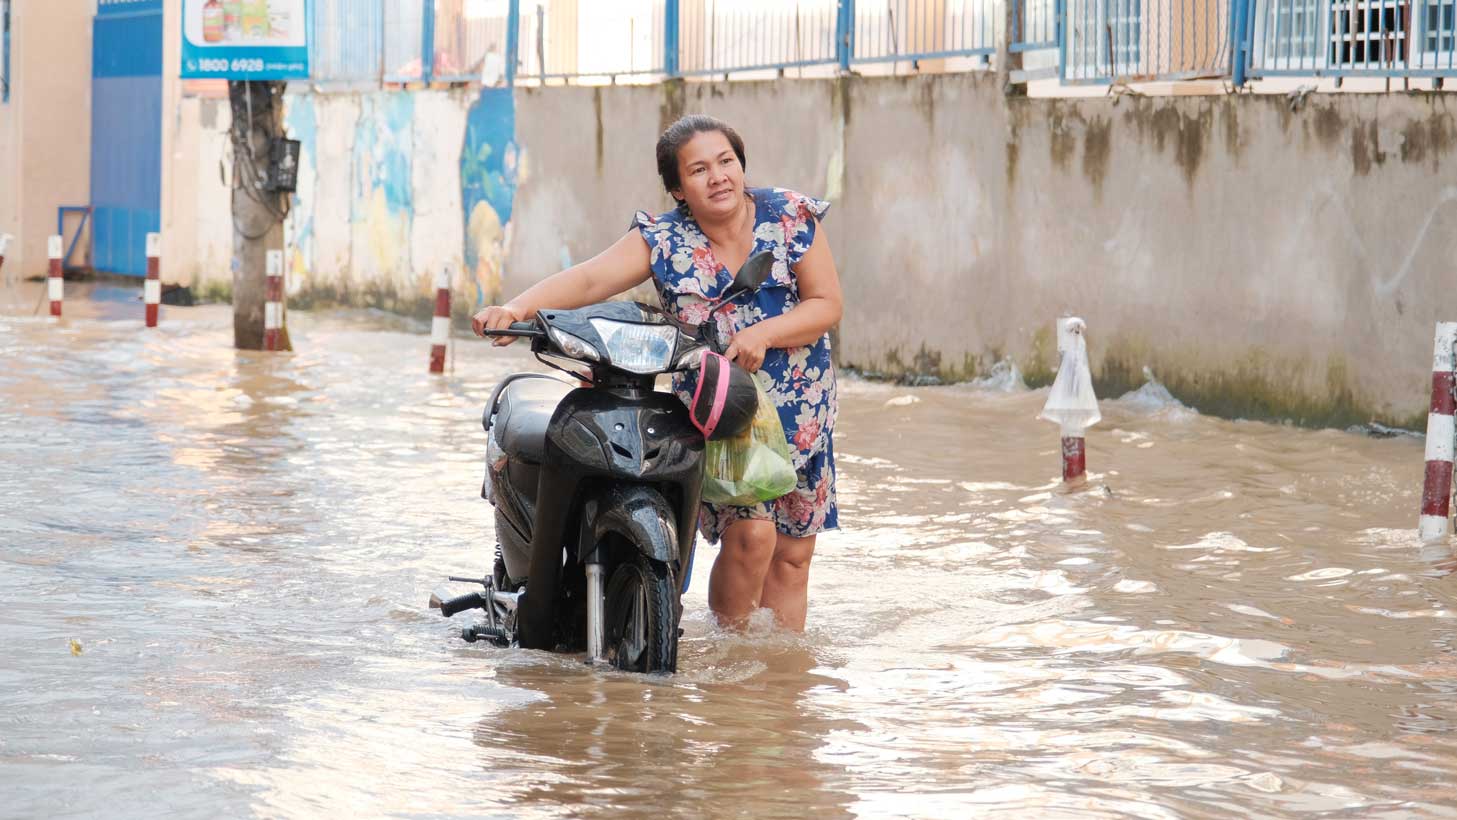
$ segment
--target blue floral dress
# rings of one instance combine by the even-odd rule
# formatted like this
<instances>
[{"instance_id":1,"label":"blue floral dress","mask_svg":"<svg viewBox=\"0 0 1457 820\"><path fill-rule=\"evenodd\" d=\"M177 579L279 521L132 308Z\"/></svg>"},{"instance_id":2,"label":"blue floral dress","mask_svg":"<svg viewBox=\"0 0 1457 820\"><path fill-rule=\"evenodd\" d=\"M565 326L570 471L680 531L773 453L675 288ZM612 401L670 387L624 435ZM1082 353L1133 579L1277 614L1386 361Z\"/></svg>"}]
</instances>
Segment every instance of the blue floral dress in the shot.
<instances>
[{"instance_id":1,"label":"blue floral dress","mask_svg":"<svg viewBox=\"0 0 1457 820\"><path fill-rule=\"evenodd\" d=\"M838 406L828 333L810 346L767 349L759 377L775 404L792 452L799 483L795 490L777 500L747 508L704 504L699 523L702 534L712 544L736 519L774 520L778 532L799 538L838 528L832 437ZM751 300L716 314L724 339L749 325L786 313L800 303L794 267L813 242L818 220L829 210L826 202L783 189L756 188L747 190L756 206L753 253L772 251L775 261L771 276ZM664 309L695 325L708 320L708 305L732 282L733 274L717 261L706 236L685 205L655 217L639 210L632 222L650 248L651 268ZM673 389L686 403L691 399L694 375L678 374Z\"/></svg>"}]
</instances>

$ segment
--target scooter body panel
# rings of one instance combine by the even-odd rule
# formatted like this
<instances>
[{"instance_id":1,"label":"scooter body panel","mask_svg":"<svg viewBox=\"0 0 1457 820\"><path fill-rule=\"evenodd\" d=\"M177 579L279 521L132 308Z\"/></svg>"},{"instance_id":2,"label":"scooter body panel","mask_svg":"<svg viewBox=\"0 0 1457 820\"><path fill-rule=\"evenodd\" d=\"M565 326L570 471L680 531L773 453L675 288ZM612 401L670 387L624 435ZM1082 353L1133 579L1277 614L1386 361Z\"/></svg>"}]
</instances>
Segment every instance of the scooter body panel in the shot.
<instances>
[{"instance_id":1,"label":"scooter body panel","mask_svg":"<svg viewBox=\"0 0 1457 820\"><path fill-rule=\"evenodd\" d=\"M672 394L643 390L584 388L572 391L559 403L548 427L535 492L528 494L518 487L497 487L497 497L534 500L526 539L502 538L503 559L513 582L529 581L520 605L519 635L523 647L550 648L557 642L552 615L562 580L563 550L576 562L608 531L642 539L638 548L658 560L687 562L693 546L700 497L704 442L681 401ZM491 476L510 485L513 472L508 468ZM664 516L673 524L670 530L662 525ZM673 546L662 542L667 536L675 540Z\"/></svg>"}]
</instances>

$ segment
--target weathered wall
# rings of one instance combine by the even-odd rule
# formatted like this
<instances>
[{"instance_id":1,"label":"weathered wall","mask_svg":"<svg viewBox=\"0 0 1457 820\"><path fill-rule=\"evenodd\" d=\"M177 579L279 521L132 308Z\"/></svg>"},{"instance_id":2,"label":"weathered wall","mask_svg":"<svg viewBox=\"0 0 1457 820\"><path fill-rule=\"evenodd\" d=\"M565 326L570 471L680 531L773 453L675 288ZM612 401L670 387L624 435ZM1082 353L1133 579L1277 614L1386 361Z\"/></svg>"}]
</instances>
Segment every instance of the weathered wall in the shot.
<instances>
[{"instance_id":1,"label":"weathered wall","mask_svg":"<svg viewBox=\"0 0 1457 820\"><path fill-rule=\"evenodd\" d=\"M1095 371L1104 393L1137 384L1148 366L1176 395L1208 411L1235 416L1295 418L1311 424L1343 424L1374 419L1416 424L1424 417L1433 321L1457 316L1457 107L1444 95L1349 95L1317 97L1295 112L1281 96L1007 101L980 76L854 83L849 102L844 220L830 227L855 239L842 266L848 300L840 356L847 362L895 373L909 367L965 377L1011 354L1033 378L1048 378L1054 362L1051 318L1068 310L1089 320Z\"/></svg>"},{"instance_id":2,"label":"weathered wall","mask_svg":"<svg viewBox=\"0 0 1457 820\"><path fill-rule=\"evenodd\" d=\"M1457 126L1444 95L1316 96L1295 112L1281 96L1007 101L987 75L955 74L916 78L539 89L289 96L289 128L304 141L305 161L290 231L295 293L417 311L427 305L433 269L453 266L459 312L515 292L565 265L588 258L622 234L634 209L666 209L651 149L662 126L681 113L704 111L733 122L747 139L749 182L797 188L835 202L827 223L847 299L837 348L842 364L887 374L968 378L1010 355L1034 382L1048 379L1055 364L1052 319L1065 311L1088 318L1095 371L1105 394L1141 381L1145 366L1191 404L1226 415L1294 418L1314 424L1378 420L1415 423L1424 409L1432 322L1457 314Z\"/></svg>"},{"instance_id":3,"label":"weathered wall","mask_svg":"<svg viewBox=\"0 0 1457 820\"><path fill-rule=\"evenodd\" d=\"M1012 108L1009 135L1022 148L1010 192L1009 217L1019 223L1038 208L1036 193L1054 185L1060 204L1079 216L1051 231L1011 230L1010 267L1043 277L1039 288L1047 307L1078 310L1102 330L1101 371L1105 382L1136 381L1148 365L1178 394L1207 410L1235 416L1281 416L1334 425L1377 418L1419 426L1425 421L1433 323L1457 314L1457 124L1449 96L1425 94L1317 97L1297 113L1280 97L1195 98ZM1058 276L1082 268L1083 277Z\"/></svg>"},{"instance_id":4,"label":"weathered wall","mask_svg":"<svg viewBox=\"0 0 1457 820\"><path fill-rule=\"evenodd\" d=\"M0 103L0 235L9 234L18 236L21 232L19 210L22 193L20 182L20 133L17 101L13 93L9 101ZM22 263L19 259L22 249L17 241L7 252L7 259L0 273L0 283L8 283L16 278L16 272Z\"/></svg>"},{"instance_id":5,"label":"weathered wall","mask_svg":"<svg viewBox=\"0 0 1457 820\"><path fill-rule=\"evenodd\" d=\"M48 262L46 240L55 230L57 208L64 205L85 205L89 200L91 105L91 33L92 3L13 3L11 11L11 93L8 103L0 104L0 232L16 236L5 258L6 278L45 275Z\"/></svg>"}]
</instances>

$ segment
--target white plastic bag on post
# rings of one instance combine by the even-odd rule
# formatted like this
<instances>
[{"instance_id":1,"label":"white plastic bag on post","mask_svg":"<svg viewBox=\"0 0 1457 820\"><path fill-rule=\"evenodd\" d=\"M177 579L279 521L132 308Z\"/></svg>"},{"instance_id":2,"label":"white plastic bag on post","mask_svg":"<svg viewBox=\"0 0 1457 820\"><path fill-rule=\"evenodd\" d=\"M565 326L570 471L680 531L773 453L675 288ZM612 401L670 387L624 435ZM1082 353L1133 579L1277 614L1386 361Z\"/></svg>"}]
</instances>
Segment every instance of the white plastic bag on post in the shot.
<instances>
[{"instance_id":1,"label":"white plastic bag on post","mask_svg":"<svg viewBox=\"0 0 1457 820\"><path fill-rule=\"evenodd\" d=\"M1059 424L1061 431L1062 475L1064 482L1080 480L1086 473L1086 454L1084 430L1102 419L1092 385L1084 335L1085 323L1079 318L1065 318L1058 321L1058 333L1060 360L1058 372L1043 409L1038 417Z\"/></svg>"},{"instance_id":2,"label":"white plastic bag on post","mask_svg":"<svg viewBox=\"0 0 1457 820\"><path fill-rule=\"evenodd\" d=\"M1038 417L1059 424L1064 437L1081 437L1085 429L1099 422L1101 417L1092 383L1084 333L1086 324L1079 318L1060 319L1058 329L1060 362L1058 371L1044 407Z\"/></svg>"}]
</instances>

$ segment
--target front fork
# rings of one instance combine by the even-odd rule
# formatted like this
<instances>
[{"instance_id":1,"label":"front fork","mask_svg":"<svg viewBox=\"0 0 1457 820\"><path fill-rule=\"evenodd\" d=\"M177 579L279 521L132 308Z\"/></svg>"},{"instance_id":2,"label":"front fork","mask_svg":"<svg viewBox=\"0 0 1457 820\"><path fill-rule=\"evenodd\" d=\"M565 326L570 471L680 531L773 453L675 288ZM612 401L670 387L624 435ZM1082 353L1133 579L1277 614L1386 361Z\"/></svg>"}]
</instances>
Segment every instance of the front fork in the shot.
<instances>
[{"instance_id":1,"label":"front fork","mask_svg":"<svg viewBox=\"0 0 1457 820\"><path fill-rule=\"evenodd\" d=\"M585 564L587 587L586 613L587 619L587 663L593 665L603 663L607 660L604 655L605 632L604 615L604 567L599 561Z\"/></svg>"}]
</instances>

